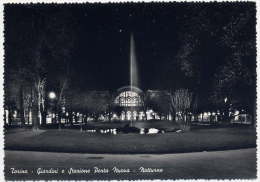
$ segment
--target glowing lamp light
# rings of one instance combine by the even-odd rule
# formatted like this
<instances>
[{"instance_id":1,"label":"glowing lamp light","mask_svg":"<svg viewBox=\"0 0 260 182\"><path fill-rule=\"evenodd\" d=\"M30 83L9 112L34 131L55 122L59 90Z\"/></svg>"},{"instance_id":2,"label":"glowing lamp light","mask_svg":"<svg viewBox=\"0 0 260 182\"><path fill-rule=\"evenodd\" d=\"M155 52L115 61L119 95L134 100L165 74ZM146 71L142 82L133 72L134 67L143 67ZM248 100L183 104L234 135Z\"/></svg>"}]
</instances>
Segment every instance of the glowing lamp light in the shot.
<instances>
[{"instance_id":1,"label":"glowing lamp light","mask_svg":"<svg viewBox=\"0 0 260 182\"><path fill-rule=\"evenodd\" d=\"M227 101L227 96L224 100L225 104Z\"/></svg>"},{"instance_id":2,"label":"glowing lamp light","mask_svg":"<svg viewBox=\"0 0 260 182\"><path fill-rule=\"evenodd\" d=\"M54 92L50 92L48 96L49 96L50 99L55 99L56 98L56 94Z\"/></svg>"}]
</instances>

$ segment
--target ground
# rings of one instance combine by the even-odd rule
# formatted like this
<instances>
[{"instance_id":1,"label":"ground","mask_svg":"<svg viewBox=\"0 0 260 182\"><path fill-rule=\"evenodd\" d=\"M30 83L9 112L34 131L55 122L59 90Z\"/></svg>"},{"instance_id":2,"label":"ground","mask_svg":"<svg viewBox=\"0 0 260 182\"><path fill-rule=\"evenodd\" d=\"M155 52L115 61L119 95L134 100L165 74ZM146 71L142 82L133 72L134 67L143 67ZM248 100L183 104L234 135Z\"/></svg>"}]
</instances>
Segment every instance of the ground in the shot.
<instances>
[{"instance_id":1,"label":"ground","mask_svg":"<svg viewBox=\"0 0 260 182\"><path fill-rule=\"evenodd\" d=\"M256 178L256 149L242 149L238 150L233 150L210 152L184 153L185 154L147 154L125 155L101 154L87 154L65 153L39 152L13 151L5 151L6 156L5 161L6 178L9 180L20 179L67 179L65 180L74 179L82 179L86 180L97 179L151 179L202 179L241 179ZM54 169L58 168L60 173L59 175L51 174L53 175L43 174L37 175L37 168L48 169L52 168ZM67 171L72 167L75 169L91 169L91 174L73 174L69 175ZM14 167L17 169L25 167L29 169L30 175L22 174L10 174L10 168ZM163 169L163 172L157 173L144 173L140 172L139 167ZM112 167L123 168L128 168L132 171L129 173L125 173L117 174L112 171ZM110 171L106 174L94 174L94 166L95 166L101 169L106 168ZM65 173L61 174L61 169L65 169Z\"/></svg>"},{"instance_id":2,"label":"ground","mask_svg":"<svg viewBox=\"0 0 260 182\"><path fill-rule=\"evenodd\" d=\"M256 132L254 127L245 127L243 128L226 128L204 129L198 129L183 133L169 132L171 133L149 135L131 134L121 134L117 135L80 132L80 130L66 129L56 130L58 129L40 130L34 131L26 129L12 129L5 132L5 170L6 178L11 180L18 179L90 179L178 179L183 178L187 179L196 178L210 179L215 178L219 179L252 178L256 178ZM53 175L44 174L36 175L38 168L49 169L51 168L59 170L59 175L51 174ZM69 175L67 171L71 167L75 169L88 169L92 170L91 174L75 174ZM163 169L162 173L142 173L139 171L140 167ZM11 168L20 169L24 168L28 169L29 174L11 174ZM112 171L112 167L123 168L129 168L130 173L125 173L117 174ZM101 169L106 168L110 171L106 174L93 174L93 170L95 166ZM60 173L63 168L65 173Z\"/></svg>"},{"instance_id":3,"label":"ground","mask_svg":"<svg viewBox=\"0 0 260 182\"><path fill-rule=\"evenodd\" d=\"M143 153L177 153L190 152L209 151L248 148L256 147L256 135L255 128L249 128L229 128L207 129L196 130L185 133L179 133L173 132L162 134L145 135L135 134L122 134L116 135L81 132L78 130L70 130L66 129L58 130L54 129L48 130L40 130L33 132L30 130L20 130L20 132L11 130L5 133L5 149L8 150L44 151L55 152L65 152L88 153L115 153L119 154L134 153L138 154Z\"/></svg>"}]
</instances>

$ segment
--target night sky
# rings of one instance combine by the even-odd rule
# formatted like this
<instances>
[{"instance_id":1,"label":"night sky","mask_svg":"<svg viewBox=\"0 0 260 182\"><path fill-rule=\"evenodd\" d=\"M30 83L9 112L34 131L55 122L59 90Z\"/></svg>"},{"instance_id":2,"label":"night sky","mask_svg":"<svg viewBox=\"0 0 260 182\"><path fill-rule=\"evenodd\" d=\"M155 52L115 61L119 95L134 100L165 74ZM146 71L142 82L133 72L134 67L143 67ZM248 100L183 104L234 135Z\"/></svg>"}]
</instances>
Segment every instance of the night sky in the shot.
<instances>
[{"instance_id":1,"label":"night sky","mask_svg":"<svg viewBox=\"0 0 260 182\"><path fill-rule=\"evenodd\" d=\"M255 7L253 3L231 3L227 4L223 3L176 3L168 4L152 3L146 4L142 3L134 4L126 3L128 4L102 4L66 5L5 5L5 45L6 51L5 60L5 64L11 68L23 61L15 51L32 46L36 43L32 41L21 41L21 36L29 36L32 27L28 26L34 21L38 22L36 29L41 29L41 13L53 18L57 17L57 22L61 21L68 25L68 36L73 34L74 40L74 44L69 57L71 73L71 87L86 90L114 90L129 84L129 70L130 34L134 34L136 55L138 65L140 88L144 90L151 89L167 89L181 87L192 87L194 79L185 77L178 65L176 57L183 48L184 40L188 40L190 35L195 34L199 39L200 44L193 61L200 60L201 72L203 79L201 83L201 87L206 88L212 83L213 75L216 69L226 61L224 58L227 52L218 46L218 38L223 35L222 28L234 17L242 15L248 8L255 12ZM255 19L253 16L243 30L246 36L240 40L242 41L255 34ZM49 64L49 77L55 76L56 66ZM206 30L200 31L201 26L198 22L198 16L204 22L206 22ZM248 64L250 69L254 72L255 66L255 58L253 57ZM55 86L50 83L49 87Z\"/></svg>"}]
</instances>

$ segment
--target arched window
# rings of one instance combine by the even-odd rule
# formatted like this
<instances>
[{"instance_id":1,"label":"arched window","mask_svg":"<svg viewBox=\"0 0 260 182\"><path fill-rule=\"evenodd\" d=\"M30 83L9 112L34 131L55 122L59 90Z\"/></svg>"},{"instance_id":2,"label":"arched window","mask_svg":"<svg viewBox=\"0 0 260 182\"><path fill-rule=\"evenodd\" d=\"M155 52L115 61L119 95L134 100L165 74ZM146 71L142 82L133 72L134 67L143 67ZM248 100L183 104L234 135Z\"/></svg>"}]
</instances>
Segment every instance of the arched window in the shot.
<instances>
[{"instance_id":1,"label":"arched window","mask_svg":"<svg viewBox=\"0 0 260 182\"><path fill-rule=\"evenodd\" d=\"M142 101L140 95L137 93L133 91L125 91L123 92L122 92L116 97L115 102L117 105L126 107L128 106L130 107L141 106Z\"/></svg>"}]
</instances>

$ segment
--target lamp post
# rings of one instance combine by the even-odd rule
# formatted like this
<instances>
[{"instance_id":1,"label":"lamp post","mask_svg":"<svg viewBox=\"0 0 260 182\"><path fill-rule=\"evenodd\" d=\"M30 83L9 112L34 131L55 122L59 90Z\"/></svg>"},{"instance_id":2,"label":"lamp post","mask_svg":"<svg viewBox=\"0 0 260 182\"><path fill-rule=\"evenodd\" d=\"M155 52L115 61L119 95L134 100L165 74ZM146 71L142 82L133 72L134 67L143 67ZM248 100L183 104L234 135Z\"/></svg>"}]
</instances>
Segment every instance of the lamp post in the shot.
<instances>
[{"instance_id":1,"label":"lamp post","mask_svg":"<svg viewBox=\"0 0 260 182\"><path fill-rule=\"evenodd\" d=\"M228 117L228 107L227 103L228 99L226 96L224 99L224 104L225 102L224 107L224 120L227 121Z\"/></svg>"},{"instance_id":2,"label":"lamp post","mask_svg":"<svg viewBox=\"0 0 260 182\"><path fill-rule=\"evenodd\" d=\"M56 98L56 93L52 91L50 93L49 91L48 98L53 102ZM52 115L52 124L53 122L53 118L57 119L56 118L56 103L54 106L54 118Z\"/></svg>"}]
</instances>

